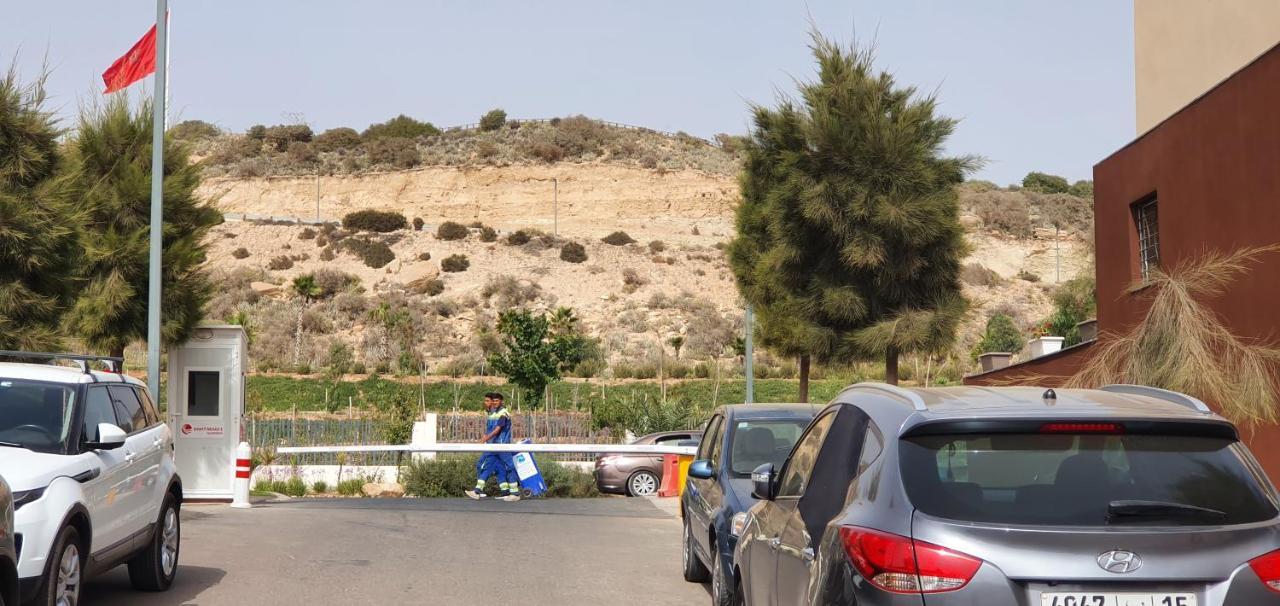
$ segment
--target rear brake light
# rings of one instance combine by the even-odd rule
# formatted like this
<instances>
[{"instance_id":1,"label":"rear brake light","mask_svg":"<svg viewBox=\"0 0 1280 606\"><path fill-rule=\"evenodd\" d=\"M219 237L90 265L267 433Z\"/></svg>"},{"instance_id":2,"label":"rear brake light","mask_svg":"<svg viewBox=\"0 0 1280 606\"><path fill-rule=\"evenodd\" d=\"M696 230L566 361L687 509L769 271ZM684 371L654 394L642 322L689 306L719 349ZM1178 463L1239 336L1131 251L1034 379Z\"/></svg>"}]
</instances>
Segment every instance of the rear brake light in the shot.
<instances>
[{"instance_id":1,"label":"rear brake light","mask_svg":"<svg viewBox=\"0 0 1280 606\"><path fill-rule=\"evenodd\" d=\"M905 537L859 527L845 526L840 528L840 536L846 552L852 564L862 577L881 589L895 593L911 594L948 592L963 588L976 574L982 563L979 559L939 546Z\"/></svg>"},{"instance_id":2,"label":"rear brake light","mask_svg":"<svg viewBox=\"0 0 1280 606\"><path fill-rule=\"evenodd\" d=\"M1124 432L1124 426L1117 423L1046 423L1039 428L1041 433L1097 434L1120 434Z\"/></svg>"},{"instance_id":3,"label":"rear brake light","mask_svg":"<svg viewBox=\"0 0 1280 606\"><path fill-rule=\"evenodd\" d=\"M1280 593L1280 549L1254 559L1249 562L1249 565L1265 586L1274 592Z\"/></svg>"}]
</instances>

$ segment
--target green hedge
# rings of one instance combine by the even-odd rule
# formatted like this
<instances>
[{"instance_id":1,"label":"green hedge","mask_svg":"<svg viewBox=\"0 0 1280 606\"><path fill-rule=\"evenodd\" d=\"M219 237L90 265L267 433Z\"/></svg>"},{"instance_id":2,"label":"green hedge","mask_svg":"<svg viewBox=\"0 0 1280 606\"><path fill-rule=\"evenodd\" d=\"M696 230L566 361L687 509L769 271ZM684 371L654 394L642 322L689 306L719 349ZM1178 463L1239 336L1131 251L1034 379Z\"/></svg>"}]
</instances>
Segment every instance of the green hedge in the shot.
<instances>
[{"instance_id":1,"label":"green hedge","mask_svg":"<svg viewBox=\"0 0 1280 606\"><path fill-rule=\"evenodd\" d=\"M328 383L318 378L297 378L285 376L249 375L247 400L251 407L277 411L290 411L296 404L298 411L324 410L326 389L333 408L345 409L350 397L357 407L385 409L390 403L406 399L417 402L420 386L414 381L399 382L375 376L359 381ZM484 393L495 391L505 394L509 406L514 410L516 398L513 386L471 381L431 381L422 388L429 410L447 411L452 409L455 385L458 390L460 409L471 411L480 411ZM578 410L589 411L601 403L602 393L599 383L574 383L560 382L550 386L559 410L571 409L577 387ZM668 400L695 403L701 408L708 408L713 400L714 381L709 379L688 379L678 383L668 382ZM602 396L611 401L656 402L661 399L661 388L657 380L606 386ZM798 393L798 381L785 379L756 379L755 398L757 402L794 402ZM844 387L861 379L851 378L812 380L810 386L810 401L821 404L827 402ZM745 397L745 381L740 377L722 381L718 404L741 403Z\"/></svg>"}]
</instances>

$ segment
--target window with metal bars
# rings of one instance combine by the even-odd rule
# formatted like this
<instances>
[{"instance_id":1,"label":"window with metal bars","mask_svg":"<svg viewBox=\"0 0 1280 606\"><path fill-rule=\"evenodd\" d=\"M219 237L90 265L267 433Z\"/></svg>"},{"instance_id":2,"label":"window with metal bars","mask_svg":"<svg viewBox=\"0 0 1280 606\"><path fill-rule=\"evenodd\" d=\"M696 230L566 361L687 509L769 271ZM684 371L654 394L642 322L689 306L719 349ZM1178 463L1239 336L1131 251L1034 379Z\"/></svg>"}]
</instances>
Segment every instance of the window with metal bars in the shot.
<instances>
[{"instance_id":1,"label":"window with metal bars","mask_svg":"<svg viewBox=\"0 0 1280 606\"><path fill-rule=\"evenodd\" d=\"M1138 238L1138 257L1141 281L1147 282L1153 269L1158 268L1160 264L1159 241L1158 210L1157 199L1153 197L1133 205L1133 212Z\"/></svg>"}]
</instances>

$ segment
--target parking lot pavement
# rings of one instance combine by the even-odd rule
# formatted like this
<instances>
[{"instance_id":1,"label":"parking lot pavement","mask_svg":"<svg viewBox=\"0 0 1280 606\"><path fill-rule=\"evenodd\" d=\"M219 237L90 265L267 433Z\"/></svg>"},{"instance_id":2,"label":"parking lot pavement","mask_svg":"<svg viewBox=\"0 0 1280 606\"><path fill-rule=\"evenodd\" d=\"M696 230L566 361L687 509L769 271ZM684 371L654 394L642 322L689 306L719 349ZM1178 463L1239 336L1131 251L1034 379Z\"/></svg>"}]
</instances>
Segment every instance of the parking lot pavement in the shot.
<instances>
[{"instance_id":1,"label":"parking lot pavement","mask_svg":"<svg viewBox=\"0 0 1280 606\"><path fill-rule=\"evenodd\" d=\"M84 606L217 605L427 604L438 605L502 604L563 605L633 604L646 606L704 604L709 600L705 587L684 582L680 575L680 522L645 499L608 498L581 500L531 500L513 503L459 499L315 499L265 505L246 511L217 506L185 507L180 572L173 588L165 594L141 594L130 589L126 569L120 568L87 584L82 600Z\"/></svg>"}]
</instances>

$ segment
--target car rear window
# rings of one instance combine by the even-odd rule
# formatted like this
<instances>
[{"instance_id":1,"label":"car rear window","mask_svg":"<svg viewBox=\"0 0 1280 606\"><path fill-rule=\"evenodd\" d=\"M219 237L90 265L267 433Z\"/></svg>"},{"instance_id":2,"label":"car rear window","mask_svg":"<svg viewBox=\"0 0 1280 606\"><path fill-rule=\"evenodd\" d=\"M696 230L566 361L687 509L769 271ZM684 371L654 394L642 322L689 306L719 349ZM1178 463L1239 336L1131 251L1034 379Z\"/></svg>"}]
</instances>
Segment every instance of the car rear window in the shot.
<instances>
[{"instance_id":1,"label":"car rear window","mask_svg":"<svg viewBox=\"0 0 1280 606\"><path fill-rule=\"evenodd\" d=\"M932 435L903 439L900 445L902 471L909 498L922 513L942 518L983 523L1074 526L1159 525L1185 526L1251 523L1275 518L1277 510L1262 483L1257 467L1247 464L1241 444L1232 440L1210 437L1147 435L1000 434L992 435Z\"/></svg>"}]
</instances>

